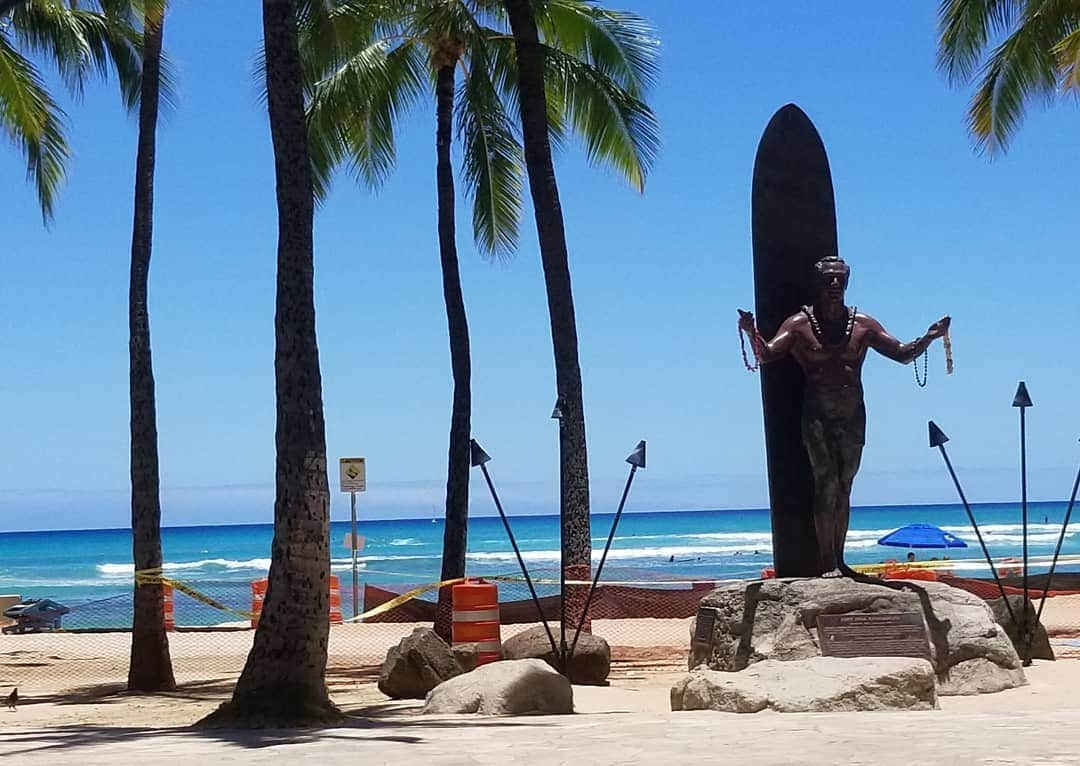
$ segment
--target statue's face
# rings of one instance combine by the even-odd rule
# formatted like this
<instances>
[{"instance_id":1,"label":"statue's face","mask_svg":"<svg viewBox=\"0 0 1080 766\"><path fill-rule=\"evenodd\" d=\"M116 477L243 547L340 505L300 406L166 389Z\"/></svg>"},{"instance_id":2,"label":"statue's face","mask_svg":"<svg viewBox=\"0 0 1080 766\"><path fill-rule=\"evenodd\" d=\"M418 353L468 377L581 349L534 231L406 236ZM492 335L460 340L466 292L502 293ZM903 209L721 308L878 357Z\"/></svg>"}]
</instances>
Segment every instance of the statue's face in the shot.
<instances>
[{"instance_id":1,"label":"statue's face","mask_svg":"<svg viewBox=\"0 0 1080 766\"><path fill-rule=\"evenodd\" d=\"M837 262L825 263L818 274L820 288L824 298L831 302L842 302L849 279L849 269L845 264Z\"/></svg>"}]
</instances>

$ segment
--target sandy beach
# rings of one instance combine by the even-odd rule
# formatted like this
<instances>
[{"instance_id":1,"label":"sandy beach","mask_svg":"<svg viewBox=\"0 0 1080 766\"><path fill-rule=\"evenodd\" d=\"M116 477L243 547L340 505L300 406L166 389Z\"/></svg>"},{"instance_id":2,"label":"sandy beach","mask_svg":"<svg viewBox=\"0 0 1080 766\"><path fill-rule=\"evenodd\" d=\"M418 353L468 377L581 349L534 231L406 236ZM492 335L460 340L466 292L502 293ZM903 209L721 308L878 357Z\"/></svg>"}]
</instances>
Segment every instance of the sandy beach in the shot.
<instances>
[{"instance_id":1,"label":"sandy beach","mask_svg":"<svg viewBox=\"0 0 1080 766\"><path fill-rule=\"evenodd\" d=\"M184 683L177 693L155 696L127 695L107 687L66 694L33 691L15 713L1 713L0 757L18 755L21 762L60 764L226 762L265 763L314 759L327 763L363 763L500 764L620 764L662 762L704 762L736 747L741 764L903 764L937 762L972 764L1056 766L1080 761L1080 711L1071 692L1080 682L1080 661L1037 662L1028 672L1029 686L996 694L967 698L941 698L941 710L921 712L738 715L706 712L673 713L668 710L668 689L681 670L652 666L645 674L618 662L608 688L574 687L576 715L503 719L419 716L417 702L391 703L377 691L372 680L332 674L331 695L350 718L342 726L323 730L238 732L201 732L187 727L228 696L232 680Z\"/></svg>"},{"instance_id":2,"label":"sandy beach","mask_svg":"<svg viewBox=\"0 0 1080 766\"><path fill-rule=\"evenodd\" d=\"M0 635L0 692L17 684L24 702L17 715L4 723L58 726L77 725L118 726L138 721L143 726L181 726L191 724L228 695L250 648L253 631L170 633L170 648L180 692L166 697L139 697L122 694L131 639L127 633ZM627 619L594 621L594 632L606 638L613 647L612 686L607 690L583 689L578 697L579 709L667 710L667 688L685 666L691 619ZM1032 686L1000 695L967 699L951 698L942 701L944 710L1007 710L1019 700L1022 707L1054 709L1067 699L1066 691L1080 681L1080 641L1070 639L1080 627L1080 595L1050 599L1043 614L1060 663L1040 663L1031 671ZM387 701L375 688L378 668L388 649L418 625L403 623L375 623L332 626L327 680L333 696L346 710L385 705ZM531 625L503 626L503 640Z\"/></svg>"},{"instance_id":3,"label":"sandy beach","mask_svg":"<svg viewBox=\"0 0 1080 766\"><path fill-rule=\"evenodd\" d=\"M0 637L0 691L17 685L23 698L92 695L113 692L125 682L131 637L126 633L55 633ZM643 673L658 669L680 668L685 661L690 620L632 619L594 622L594 631L611 642L616 672ZM173 632L168 636L177 683L198 688L224 688L236 678L244 664L254 633L250 630L214 632ZM328 669L329 684L347 689L375 678L388 649L421 624L403 623L341 624L331 628ZM503 626L503 639L532 626L527 624Z\"/></svg>"}]
</instances>

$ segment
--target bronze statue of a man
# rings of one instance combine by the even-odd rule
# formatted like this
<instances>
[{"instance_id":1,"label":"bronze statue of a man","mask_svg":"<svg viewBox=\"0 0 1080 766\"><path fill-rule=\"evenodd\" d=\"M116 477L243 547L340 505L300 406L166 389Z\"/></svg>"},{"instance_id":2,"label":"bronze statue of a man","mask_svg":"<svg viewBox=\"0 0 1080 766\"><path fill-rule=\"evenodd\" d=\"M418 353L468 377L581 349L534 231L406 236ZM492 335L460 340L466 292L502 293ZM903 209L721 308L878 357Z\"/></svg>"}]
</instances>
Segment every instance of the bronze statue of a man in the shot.
<instances>
[{"instance_id":1,"label":"bronze statue of a man","mask_svg":"<svg viewBox=\"0 0 1080 766\"><path fill-rule=\"evenodd\" d=\"M905 365L924 352L934 339L947 335L951 319L947 315L931 325L925 335L910 343L902 343L887 332L876 319L844 304L850 269L838 256L828 256L815 263L820 288L815 302L784 320L772 341L766 341L757 330L752 313L740 311L739 328L750 336L758 362L764 364L792 355L805 375L806 385L802 413L802 436L814 478L813 516L820 556L819 570L827 576L851 575L853 571L844 564L843 553L850 515L850 494L865 442L865 413L861 371L868 348Z\"/></svg>"}]
</instances>

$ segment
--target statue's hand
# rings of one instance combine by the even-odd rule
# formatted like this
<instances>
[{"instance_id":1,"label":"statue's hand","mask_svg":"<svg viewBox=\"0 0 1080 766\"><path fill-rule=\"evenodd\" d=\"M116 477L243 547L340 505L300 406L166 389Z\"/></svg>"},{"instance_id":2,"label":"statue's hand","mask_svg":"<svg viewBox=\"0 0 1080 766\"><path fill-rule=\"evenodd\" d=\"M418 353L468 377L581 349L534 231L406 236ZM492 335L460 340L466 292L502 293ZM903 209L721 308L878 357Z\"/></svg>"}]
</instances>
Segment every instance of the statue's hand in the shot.
<instances>
[{"instance_id":1,"label":"statue's hand","mask_svg":"<svg viewBox=\"0 0 1080 766\"><path fill-rule=\"evenodd\" d=\"M739 328L749 334L753 334L755 330L755 320L752 313L738 309L739 317L738 324Z\"/></svg>"},{"instance_id":2,"label":"statue's hand","mask_svg":"<svg viewBox=\"0 0 1080 766\"><path fill-rule=\"evenodd\" d=\"M927 337L931 339L939 338L943 336L948 332L951 322L951 317L946 316L929 326Z\"/></svg>"}]
</instances>

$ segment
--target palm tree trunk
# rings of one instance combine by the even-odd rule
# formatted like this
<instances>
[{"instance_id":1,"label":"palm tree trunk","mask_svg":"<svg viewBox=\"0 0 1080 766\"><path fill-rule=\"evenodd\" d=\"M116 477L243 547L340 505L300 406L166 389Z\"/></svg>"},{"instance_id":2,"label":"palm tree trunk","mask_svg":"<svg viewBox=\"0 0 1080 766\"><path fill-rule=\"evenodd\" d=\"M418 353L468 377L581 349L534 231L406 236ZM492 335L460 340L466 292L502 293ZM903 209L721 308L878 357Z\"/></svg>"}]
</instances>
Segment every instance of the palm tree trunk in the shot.
<instances>
[{"instance_id":1,"label":"palm tree trunk","mask_svg":"<svg viewBox=\"0 0 1080 766\"><path fill-rule=\"evenodd\" d=\"M267 593L252 648L231 700L201 722L210 726L298 726L338 720L341 714L329 700L325 679L329 630L329 492L326 461L325 431L313 293L313 187L306 132L295 0L263 0L264 36L268 106L275 161L278 220L277 289L275 323L275 372L277 411L275 528Z\"/></svg>"},{"instance_id":2,"label":"palm tree trunk","mask_svg":"<svg viewBox=\"0 0 1080 766\"><path fill-rule=\"evenodd\" d=\"M560 500L564 558L568 578L589 579L591 549L588 472L584 413L576 327L564 225L549 141L544 76L544 58L529 0L504 0L515 41L518 62L520 106L525 157L537 227L546 286L556 371L557 393L562 399L560 433ZM580 618L581 594L568 593L567 617L572 626Z\"/></svg>"},{"instance_id":3,"label":"palm tree trunk","mask_svg":"<svg viewBox=\"0 0 1080 766\"><path fill-rule=\"evenodd\" d=\"M446 516L443 547L441 580L464 577L467 540L470 459L469 449L471 410L471 368L468 324L461 286L456 247L455 218L455 192L451 156L452 124L454 108L455 64L439 66L437 77L437 155L438 229L443 286L449 333L451 362L454 388L449 443L446 494ZM451 587L440 589L435 630L445 640L450 641L452 613Z\"/></svg>"},{"instance_id":4,"label":"palm tree trunk","mask_svg":"<svg viewBox=\"0 0 1080 766\"><path fill-rule=\"evenodd\" d=\"M148 2L144 23L144 40L129 291L130 468L133 559L136 571L159 569L163 562L160 524L159 465L155 395L148 311L148 280L152 246L153 205L156 140L164 9ZM163 588L161 584L135 584L133 598L133 629L127 689L134 691L155 692L176 689L164 623Z\"/></svg>"}]
</instances>

